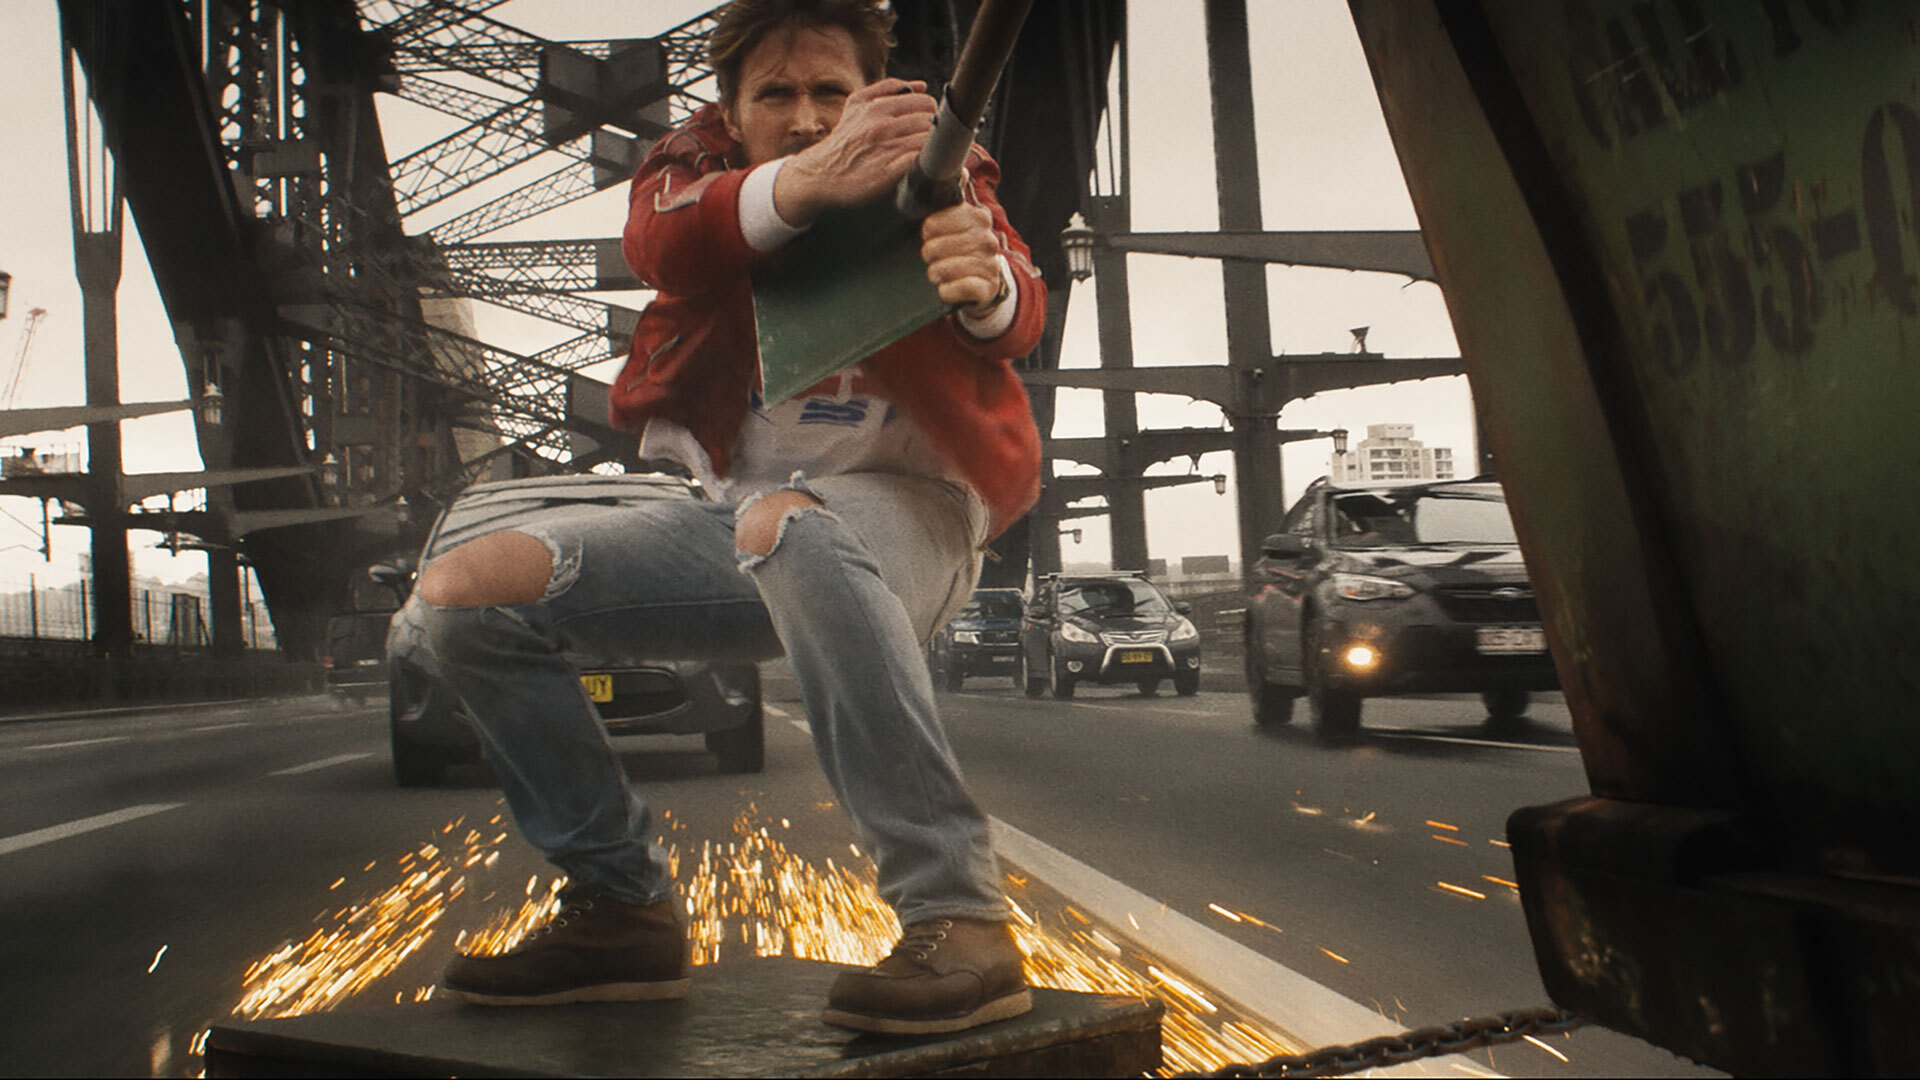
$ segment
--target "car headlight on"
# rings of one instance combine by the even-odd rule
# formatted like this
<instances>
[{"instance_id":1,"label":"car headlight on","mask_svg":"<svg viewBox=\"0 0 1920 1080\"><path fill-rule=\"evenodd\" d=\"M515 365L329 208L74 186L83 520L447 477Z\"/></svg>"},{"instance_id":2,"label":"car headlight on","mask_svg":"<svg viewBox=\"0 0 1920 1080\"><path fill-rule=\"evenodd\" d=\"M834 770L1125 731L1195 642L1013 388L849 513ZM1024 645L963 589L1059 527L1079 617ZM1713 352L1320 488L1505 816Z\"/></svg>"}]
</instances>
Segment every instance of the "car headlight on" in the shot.
<instances>
[{"instance_id":1,"label":"car headlight on","mask_svg":"<svg viewBox=\"0 0 1920 1080\"><path fill-rule=\"evenodd\" d=\"M1096 643L1098 640L1095 635L1071 622L1062 622L1059 631L1059 635L1063 641L1086 643Z\"/></svg>"},{"instance_id":2,"label":"car headlight on","mask_svg":"<svg viewBox=\"0 0 1920 1080\"><path fill-rule=\"evenodd\" d=\"M1373 576L1345 573L1332 574L1329 580L1335 594L1344 599L1362 601L1407 597L1413 595L1416 590L1401 582Z\"/></svg>"},{"instance_id":3,"label":"car headlight on","mask_svg":"<svg viewBox=\"0 0 1920 1080\"><path fill-rule=\"evenodd\" d=\"M1169 641L1173 643L1180 643L1196 639L1199 635L1197 628L1191 620L1183 618L1169 636Z\"/></svg>"},{"instance_id":4,"label":"car headlight on","mask_svg":"<svg viewBox=\"0 0 1920 1080\"><path fill-rule=\"evenodd\" d=\"M979 632L961 630L952 632L952 641L956 644L980 644Z\"/></svg>"}]
</instances>

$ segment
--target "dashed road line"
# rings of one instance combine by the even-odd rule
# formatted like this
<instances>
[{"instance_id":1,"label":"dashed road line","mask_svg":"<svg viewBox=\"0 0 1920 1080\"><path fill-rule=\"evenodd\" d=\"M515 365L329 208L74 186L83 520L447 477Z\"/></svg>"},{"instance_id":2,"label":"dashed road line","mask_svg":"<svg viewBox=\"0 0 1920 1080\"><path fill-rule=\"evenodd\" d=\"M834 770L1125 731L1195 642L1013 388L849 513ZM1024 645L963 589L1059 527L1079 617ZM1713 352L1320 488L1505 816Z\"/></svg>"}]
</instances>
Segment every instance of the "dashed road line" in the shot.
<instances>
[{"instance_id":1,"label":"dashed road line","mask_svg":"<svg viewBox=\"0 0 1920 1080\"><path fill-rule=\"evenodd\" d=\"M131 736L110 736L33 745L22 747L21 751L33 751L57 749L117 742L126 740Z\"/></svg>"},{"instance_id":2,"label":"dashed road line","mask_svg":"<svg viewBox=\"0 0 1920 1080\"><path fill-rule=\"evenodd\" d=\"M1406 729L1388 729L1369 727L1364 730L1366 735L1397 739L1457 744L1478 747L1490 747L1577 754L1581 752L1577 747L1512 742L1478 738L1458 737L1424 733Z\"/></svg>"},{"instance_id":3,"label":"dashed road line","mask_svg":"<svg viewBox=\"0 0 1920 1080\"><path fill-rule=\"evenodd\" d=\"M371 752L360 752L343 754L275 771L267 775L274 776L287 776L307 773L372 756Z\"/></svg>"},{"instance_id":4,"label":"dashed road line","mask_svg":"<svg viewBox=\"0 0 1920 1080\"><path fill-rule=\"evenodd\" d=\"M0 856L146 817L186 805L185 803L159 803L138 805L0 839Z\"/></svg>"},{"instance_id":5,"label":"dashed road line","mask_svg":"<svg viewBox=\"0 0 1920 1080\"><path fill-rule=\"evenodd\" d=\"M216 731L239 727L250 726L248 721L236 721L232 722L197 726L186 729L190 733Z\"/></svg>"}]
</instances>

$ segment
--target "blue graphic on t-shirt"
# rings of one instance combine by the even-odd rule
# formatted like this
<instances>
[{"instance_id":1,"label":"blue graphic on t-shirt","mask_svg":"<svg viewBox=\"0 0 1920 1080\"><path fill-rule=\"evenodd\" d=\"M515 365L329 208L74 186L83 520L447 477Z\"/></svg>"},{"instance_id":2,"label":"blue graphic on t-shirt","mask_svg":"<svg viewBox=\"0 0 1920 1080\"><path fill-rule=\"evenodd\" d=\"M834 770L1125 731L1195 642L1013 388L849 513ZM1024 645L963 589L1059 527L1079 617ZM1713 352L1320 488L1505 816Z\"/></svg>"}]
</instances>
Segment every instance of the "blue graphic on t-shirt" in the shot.
<instances>
[{"instance_id":1,"label":"blue graphic on t-shirt","mask_svg":"<svg viewBox=\"0 0 1920 1080\"><path fill-rule=\"evenodd\" d=\"M869 409L869 400L861 398L851 399L845 402L837 402L824 398L815 398L807 402L798 420L800 425L821 424L848 427L857 427L864 421Z\"/></svg>"}]
</instances>

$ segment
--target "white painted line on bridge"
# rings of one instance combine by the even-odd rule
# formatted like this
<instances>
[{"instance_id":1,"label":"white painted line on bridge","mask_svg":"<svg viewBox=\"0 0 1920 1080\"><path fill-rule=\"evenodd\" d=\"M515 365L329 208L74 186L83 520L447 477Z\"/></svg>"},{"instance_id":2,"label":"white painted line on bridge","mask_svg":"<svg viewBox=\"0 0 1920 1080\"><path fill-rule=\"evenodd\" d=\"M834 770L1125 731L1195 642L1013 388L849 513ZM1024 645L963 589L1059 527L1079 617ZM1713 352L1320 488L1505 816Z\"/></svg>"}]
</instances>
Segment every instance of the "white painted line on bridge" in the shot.
<instances>
[{"instance_id":1,"label":"white painted line on bridge","mask_svg":"<svg viewBox=\"0 0 1920 1080\"><path fill-rule=\"evenodd\" d=\"M989 818L996 852L1039 878L1088 913L1130 937L1148 951L1191 974L1256 1017L1307 1047L1360 1041L1401 1030L1393 1021L1127 886L997 818ZM1437 1062L1416 1062L1371 1071L1369 1075L1441 1075Z\"/></svg>"},{"instance_id":2,"label":"white painted line on bridge","mask_svg":"<svg viewBox=\"0 0 1920 1080\"><path fill-rule=\"evenodd\" d=\"M162 803L137 805L108 813L81 819L0 839L0 856L131 821L187 805L183 803Z\"/></svg>"},{"instance_id":3,"label":"white painted line on bridge","mask_svg":"<svg viewBox=\"0 0 1920 1080\"><path fill-rule=\"evenodd\" d=\"M191 733L215 731L247 726L250 722L244 721L196 726L186 730Z\"/></svg>"},{"instance_id":4,"label":"white painted line on bridge","mask_svg":"<svg viewBox=\"0 0 1920 1080\"><path fill-rule=\"evenodd\" d=\"M360 752L343 754L275 771L267 775L274 776L289 776L311 772L371 756L371 752Z\"/></svg>"},{"instance_id":5,"label":"white painted line on bridge","mask_svg":"<svg viewBox=\"0 0 1920 1080\"><path fill-rule=\"evenodd\" d=\"M33 751L59 749L82 746L110 743L127 740L131 736L109 736L42 744L32 745L20 748L24 751Z\"/></svg>"},{"instance_id":6,"label":"white painted line on bridge","mask_svg":"<svg viewBox=\"0 0 1920 1080\"><path fill-rule=\"evenodd\" d=\"M1365 734L1390 738L1458 744L1479 747L1491 747L1524 750L1578 754L1581 750L1577 747L1512 742L1489 739L1447 736L1423 733L1407 729L1368 728L1364 729Z\"/></svg>"},{"instance_id":7,"label":"white painted line on bridge","mask_svg":"<svg viewBox=\"0 0 1920 1080\"><path fill-rule=\"evenodd\" d=\"M777 706L771 705L764 705L763 710L765 714L780 719L789 719L791 714Z\"/></svg>"}]
</instances>

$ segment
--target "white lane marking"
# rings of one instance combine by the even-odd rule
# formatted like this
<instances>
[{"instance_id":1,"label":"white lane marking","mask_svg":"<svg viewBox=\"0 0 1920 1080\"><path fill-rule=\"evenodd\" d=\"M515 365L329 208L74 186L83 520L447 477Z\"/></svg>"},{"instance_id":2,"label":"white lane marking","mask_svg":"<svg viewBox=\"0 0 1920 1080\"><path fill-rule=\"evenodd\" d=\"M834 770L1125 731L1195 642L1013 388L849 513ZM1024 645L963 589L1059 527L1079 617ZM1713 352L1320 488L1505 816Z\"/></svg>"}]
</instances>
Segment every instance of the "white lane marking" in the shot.
<instances>
[{"instance_id":1,"label":"white lane marking","mask_svg":"<svg viewBox=\"0 0 1920 1080\"><path fill-rule=\"evenodd\" d=\"M771 705L764 705L763 710L765 714L780 719L790 719L790 714L777 706Z\"/></svg>"},{"instance_id":2,"label":"white lane marking","mask_svg":"<svg viewBox=\"0 0 1920 1080\"><path fill-rule=\"evenodd\" d=\"M1132 712L1136 710L1121 706L1096 704L1086 702L1071 701L1063 703L1071 707L1109 711Z\"/></svg>"},{"instance_id":3,"label":"white lane marking","mask_svg":"<svg viewBox=\"0 0 1920 1080\"><path fill-rule=\"evenodd\" d=\"M198 726L186 729L190 732L204 732L222 730L238 727L248 726L248 722L244 721L231 722Z\"/></svg>"},{"instance_id":4,"label":"white lane marking","mask_svg":"<svg viewBox=\"0 0 1920 1080\"><path fill-rule=\"evenodd\" d=\"M285 776L301 774L318 770L372 756L370 752L359 752L342 754L275 771L267 775L274 776Z\"/></svg>"},{"instance_id":5,"label":"white lane marking","mask_svg":"<svg viewBox=\"0 0 1920 1080\"><path fill-rule=\"evenodd\" d=\"M117 742L126 740L131 736L109 736L44 744L32 745L22 748L23 751L38 751Z\"/></svg>"},{"instance_id":6,"label":"white lane marking","mask_svg":"<svg viewBox=\"0 0 1920 1080\"><path fill-rule=\"evenodd\" d=\"M1519 743L1494 740L1436 735L1403 729L1367 728L1365 733L1390 738L1458 744L1480 747L1494 747L1527 750L1579 754L1579 747Z\"/></svg>"},{"instance_id":7,"label":"white lane marking","mask_svg":"<svg viewBox=\"0 0 1920 1080\"><path fill-rule=\"evenodd\" d=\"M806 734L811 735L811 729L810 725L807 721L800 719L790 719L789 722L794 728Z\"/></svg>"},{"instance_id":8,"label":"white lane marking","mask_svg":"<svg viewBox=\"0 0 1920 1080\"><path fill-rule=\"evenodd\" d=\"M185 802L138 805L0 839L0 856L44 844L68 838L184 806Z\"/></svg>"},{"instance_id":9,"label":"white lane marking","mask_svg":"<svg viewBox=\"0 0 1920 1080\"><path fill-rule=\"evenodd\" d=\"M1134 938L1143 948L1204 979L1207 984L1271 1026L1309 1046L1354 1042L1399 1031L1399 1026L1379 1014L1127 886L997 818L990 818L994 847L999 854L1038 877L1087 912ZM1417 1062L1375 1071L1370 1075L1436 1075Z\"/></svg>"}]
</instances>

